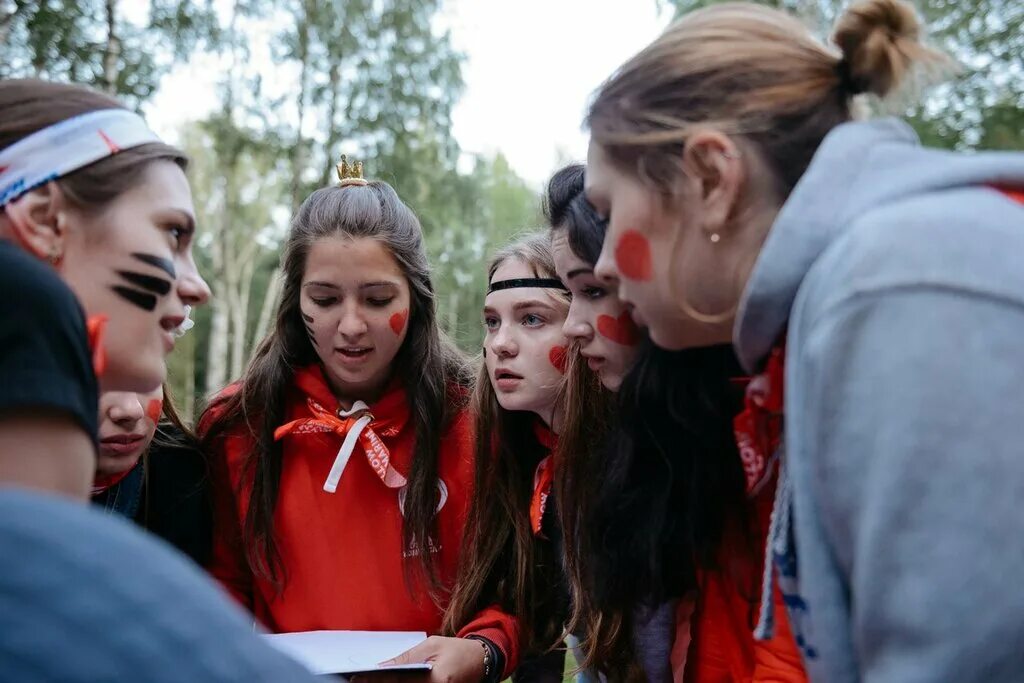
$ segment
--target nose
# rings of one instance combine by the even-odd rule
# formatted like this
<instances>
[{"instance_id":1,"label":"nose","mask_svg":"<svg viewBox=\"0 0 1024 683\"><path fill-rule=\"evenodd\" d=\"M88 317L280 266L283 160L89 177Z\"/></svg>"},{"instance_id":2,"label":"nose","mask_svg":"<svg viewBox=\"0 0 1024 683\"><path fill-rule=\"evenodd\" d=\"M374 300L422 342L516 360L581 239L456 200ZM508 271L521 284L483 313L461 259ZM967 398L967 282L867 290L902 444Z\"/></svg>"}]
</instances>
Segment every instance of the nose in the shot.
<instances>
[{"instance_id":1,"label":"nose","mask_svg":"<svg viewBox=\"0 0 1024 683\"><path fill-rule=\"evenodd\" d=\"M490 346L491 351L499 357L515 357L518 353L518 344L513 335L510 329L511 326L503 324L495 334L493 335Z\"/></svg>"},{"instance_id":2,"label":"nose","mask_svg":"<svg viewBox=\"0 0 1024 683\"><path fill-rule=\"evenodd\" d=\"M368 330L368 326L364 317L355 302L345 302L339 322L338 327L339 333L344 337L350 339L355 339L365 334Z\"/></svg>"},{"instance_id":3,"label":"nose","mask_svg":"<svg viewBox=\"0 0 1024 683\"><path fill-rule=\"evenodd\" d=\"M594 275L605 284L617 286L619 274L613 257L610 236L606 236L602 246L602 250L594 267Z\"/></svg>"},{"instance_id":4,"label":"nose","mask_svg":"<svg viewBox=\"0 0 1024 683\"><path fill-rule=\"evenodd\" d=\"M107 415L112 422L121 425L132 425L142 419L144 415L144 410L138 395L134 393L126 392L116 392L116 396L111 402L107 410ZM111 400L108 395L107 401Z\"/></svg>"},{"instance_id":5,"label":"nose","mask_svg":"<svg viewBox=\"0 0 1024 683\"><path fill-rule=\"evenodd\" d=\"M570 306L565 322L562 327L562 331L565 336L571 340L589 341L593 336L593 328L581 313L575 298Z\"/></svg>"},{"instance_id":6,"label":"nose","mask_svg":"<svg viewBox=\"0 0 1024 683\"><path fill-rule=\"evenodd\" d=\"M183 263L179 263L179 270L176 283L179 297L184 304L194 307L201 306L208 302L211 295L210 287L200 274L190 253Z\"/></svg>"}]
</instances>

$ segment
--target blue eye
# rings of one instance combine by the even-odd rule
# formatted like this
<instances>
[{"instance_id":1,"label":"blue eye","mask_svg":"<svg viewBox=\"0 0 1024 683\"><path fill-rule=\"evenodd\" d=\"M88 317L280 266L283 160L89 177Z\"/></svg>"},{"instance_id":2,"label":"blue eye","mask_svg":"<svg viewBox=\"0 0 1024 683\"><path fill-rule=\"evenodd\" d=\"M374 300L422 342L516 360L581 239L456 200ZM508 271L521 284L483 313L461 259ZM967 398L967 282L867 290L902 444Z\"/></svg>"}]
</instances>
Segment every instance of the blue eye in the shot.
<instances>
[{"instance_id":1,"label":"blue eye","mask_svg":"<svg viewBox=\"0 0 1024 683\"><path fill-rule=\"evenodd\" d=\"M529 327L536 327L544 324L545 323L544 319L537 315L532 313L530 314L526 314L522 319L522 324Z\"/></svg>"},{"instance_id":2,"label":"blue eye","mask_svg":"<svg viewBox=\"0 0 1024 683\"><path fill-rule=\"evenodd\" d=\"M500 320L495 317L486 317L484 320L484 325L488 331L493 331L497 329L500 325Z\"/></svg>"}]
</instances>

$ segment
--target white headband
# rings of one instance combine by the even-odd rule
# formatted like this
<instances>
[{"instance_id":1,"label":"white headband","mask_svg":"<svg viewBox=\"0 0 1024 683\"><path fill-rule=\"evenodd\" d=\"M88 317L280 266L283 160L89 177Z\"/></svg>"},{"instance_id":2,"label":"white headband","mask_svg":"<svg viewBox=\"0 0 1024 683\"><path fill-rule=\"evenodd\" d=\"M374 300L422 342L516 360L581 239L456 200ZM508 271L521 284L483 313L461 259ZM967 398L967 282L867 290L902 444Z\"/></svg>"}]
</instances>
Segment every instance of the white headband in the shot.
<instances>
[{"instance_id":1,"label":"white headband","mask_svg":"<svg viewBox=\"0 0 1024 683\"><path fill-rule=\"evenodd\" d=\"M127 110L116 108L95 111L70 118L31 134L0 152L0 208L36 188L125 149L148 143L162 142L139 115Z\"/></svg>"}]
</instances>

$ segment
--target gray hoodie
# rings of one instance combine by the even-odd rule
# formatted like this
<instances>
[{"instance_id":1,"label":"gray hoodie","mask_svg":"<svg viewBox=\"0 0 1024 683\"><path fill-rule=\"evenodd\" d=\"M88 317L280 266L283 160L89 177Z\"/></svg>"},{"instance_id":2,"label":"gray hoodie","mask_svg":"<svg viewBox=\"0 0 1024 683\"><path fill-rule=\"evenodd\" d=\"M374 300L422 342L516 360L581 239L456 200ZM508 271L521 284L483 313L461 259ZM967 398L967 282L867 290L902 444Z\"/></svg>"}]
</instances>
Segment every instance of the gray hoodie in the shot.
<instances>
[{"instance_id":1,"label":"gray hoodie","mask_svg":"<svg viewBox=\"0 0 1024 683\"><path fill-rule=\"evenodd\" d=\"M786 336L784 466L768 546L797 640L812 680L821 682L1024 681L1024 361L1024 207L989 187L997 183L1024 188L1024 154L960 154L922 148L908 125L893 120L841 125L826 138L810 167L779 214L752 273L737 319L734 344L749 371L758 368L774 343ZM770 599L763 607L759 636L771 633Z\"/></svg>"}]
</instances>

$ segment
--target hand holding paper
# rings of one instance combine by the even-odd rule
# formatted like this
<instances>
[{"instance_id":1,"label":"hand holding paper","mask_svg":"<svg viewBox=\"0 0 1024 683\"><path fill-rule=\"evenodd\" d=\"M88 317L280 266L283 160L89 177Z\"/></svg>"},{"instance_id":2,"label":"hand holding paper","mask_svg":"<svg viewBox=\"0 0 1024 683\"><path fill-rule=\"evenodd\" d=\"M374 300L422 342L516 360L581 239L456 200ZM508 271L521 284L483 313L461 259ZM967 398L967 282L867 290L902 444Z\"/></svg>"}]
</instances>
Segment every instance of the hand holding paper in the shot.
<instances>
[{"instance_id":1,"label":"hand holding paper","mask_svg":"<svg viewBox=\"0 0 1024 683\"><path fill-rule=\"evenodd\" d=\"M304 632L265 635L270 644L294 658L316 674L341 674L345 675L382 670L381 661L404 651L411 652L417 645L425 642L426 633L420 632L308 631ZM391 671L397 670L429 672L431 665L423 660L409 659L401 664L389 667Z\"/></svg>"},{"instance_id":2,"label":"hand holding paper","mask_svg":"<svg viewBox=\"0 0 1024 683\"><path fill-rule=\"evenodd\" d=\"M396 674L386 668L410 666L418 662L427 662L431 667L429 673L414 679L432 682L471 683L478 683L484 678L483 647L480 641L462 638L434 637L428 638L397 657L380 663L384 669L359 675L358 681L370 683L391 683L391 681L409 683L412 679L407 675Z\"/></svg>"}]
</instances>

